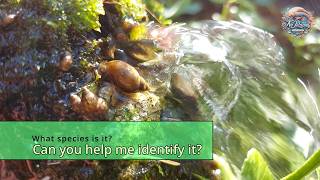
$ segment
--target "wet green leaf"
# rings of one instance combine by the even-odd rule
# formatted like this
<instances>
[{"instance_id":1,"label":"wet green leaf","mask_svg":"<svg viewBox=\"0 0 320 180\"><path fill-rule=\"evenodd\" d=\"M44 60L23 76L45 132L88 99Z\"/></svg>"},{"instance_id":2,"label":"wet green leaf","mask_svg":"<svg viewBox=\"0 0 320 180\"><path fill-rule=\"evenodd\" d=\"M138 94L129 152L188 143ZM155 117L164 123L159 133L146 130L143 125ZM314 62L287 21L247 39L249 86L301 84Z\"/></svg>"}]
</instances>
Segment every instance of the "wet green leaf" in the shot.
<instances>
[{"instance_id":1,"label":"wet green leaf","mask_svg":"<svg viewBox=\"0 0 320 180\"><path fill-rule=\"evenodd\" d=\"M247 157L245 160L241 170L241 179L244 180L273 180L274 178L269 168L268 167L267 163L262 156L257 150L253 148L248 151Z\"/></svg>"}]
</instances>

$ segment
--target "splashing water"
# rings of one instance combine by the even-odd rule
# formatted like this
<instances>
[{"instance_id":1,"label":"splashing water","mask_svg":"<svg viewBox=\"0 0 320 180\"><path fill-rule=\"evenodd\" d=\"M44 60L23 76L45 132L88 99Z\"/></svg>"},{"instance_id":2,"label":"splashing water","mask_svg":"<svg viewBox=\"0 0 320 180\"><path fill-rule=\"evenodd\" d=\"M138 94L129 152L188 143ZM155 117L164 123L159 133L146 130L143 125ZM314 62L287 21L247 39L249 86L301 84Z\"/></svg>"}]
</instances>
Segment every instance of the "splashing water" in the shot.
<instances>
[{"instance_id":1,"label":"splashing water","mask_svg":"<svg viewBox=\"0 0 320 180\"><path fill-rule=\"evenodd\" d=\"M290 172L297 167L319 146L320 128L320 117L316 97L309 87L301 80L297 81L286 68L282 49L278 46L271 34L257 28L239 22L205 21L191 25L177 24L164 28L156 26L150 26L150 37L158 42L158 47L164 50L158 60L144 63L142 67L149 69L150 76L155 77L156 80L148 79L160 92L171 87L170 81L172 73L176 73L182 76L188 81L199 96L197 102L203 118L215 121L215 145L214 152L226 158L235 172L239 171L248 150L253 147L263 152L275 174L277 178L281 177Z\"/></svg>"},{"instance_id":2,"label":"splashing water","mask_svg":"<svg viewBox=\"0 0 320 180\"><path fill-rule=\"evenodd\" d=\"M193 84L195 88L214 115L220 120L225 120L238 98L241 88L242 80L246 79L257 78L256 73L257 69L261 71L261 75L267 75L271 78L275 78L284 71L279 67L283 62L282 50L276 44L272 39L272 35L251 26L236 22L228 22L206 21L197 24L193 27L180 24L176 24L166 28L154 27L150 28L150 37L158 41L158 46L164 50L160 62L165 65L165 69L159 72L152 72L154 76L163 77L161 83L164 83L170 79L170 74L177 73L182 75ZM143 64L150 65L150 62Z\"/></svg>"}]
</instances>

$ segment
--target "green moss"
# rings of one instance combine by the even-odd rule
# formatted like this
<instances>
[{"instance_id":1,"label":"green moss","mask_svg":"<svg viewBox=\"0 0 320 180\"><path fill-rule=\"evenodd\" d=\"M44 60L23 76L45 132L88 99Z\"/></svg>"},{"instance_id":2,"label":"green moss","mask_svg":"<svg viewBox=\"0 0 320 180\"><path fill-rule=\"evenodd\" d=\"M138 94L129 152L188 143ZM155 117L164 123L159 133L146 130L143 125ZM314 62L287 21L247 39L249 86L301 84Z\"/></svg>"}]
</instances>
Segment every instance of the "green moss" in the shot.
<instances>
[{"instance_id":1,"label":"green moss","mask_svg":"<svg viewBox=\"0 0 320 180\"><path fill-rule=\"evenodd\" d=\"M147 33L147 29L145 25L146 24L141 24L137 26L132 29L130 33L130 40L134 40L133 41L137 40L141 40L145 38Z\"/></svg>"},{"instance_id":2,"label":"green moss","mask_svg":"<svg viewBox=\"0 0 320 180\"><path fill-rule=\"evenodd\" d=\"M62 0L46 0L44 2L48 8L52 11L53 17L47 22L55 26L57 25L63 29L72 26L76 29L83 30L89 30L94 29L92 30L100 31L99 15L104 15L103 0L72 0L68 1Z\"/></svg>"},{"instance_id":3,"label":"green moss","mask_svg":"<svg viewBox=\"0 0 320 180\"><path fill-rule=\"evenodd\" d=\"M139 114L138 110L134 108L133 109L125 108L122 113L123 113L120 121L132 121L133 118Z\"/></svg>"},{"instance_id":4,"label":"green moss","mask_svg":"<svg viewBox=\"0 0 320 180\"><path fill-rule=\"evenodd\" d=\"M97 84L96 82L91 82L93 83L89 83L87 86L90 91L94 93L96 93L98 89Z\"/></svg>"},{"instance_id":5,"label":"green moss","mask_svg":"<svg viewBox=\"0 0 320 180\"><path fill-rule=\"evenodd\" d=\"M141 0L118 0L120 1L113 0L112 3L115 3L118 10L121 14L123 17L132 18L137 21L141 21L143 19L147 16L147 14L145 10L145 6L142 2Z\"/></svg>"}]
</instances>

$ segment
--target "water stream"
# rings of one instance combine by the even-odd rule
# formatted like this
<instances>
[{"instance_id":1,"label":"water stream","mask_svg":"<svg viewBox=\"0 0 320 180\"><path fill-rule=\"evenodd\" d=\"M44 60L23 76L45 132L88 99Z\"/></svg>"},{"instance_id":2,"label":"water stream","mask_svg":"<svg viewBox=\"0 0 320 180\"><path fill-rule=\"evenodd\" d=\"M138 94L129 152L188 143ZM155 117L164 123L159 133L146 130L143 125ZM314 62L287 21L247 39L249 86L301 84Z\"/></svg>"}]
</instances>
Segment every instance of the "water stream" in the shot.
<instances>
[{"instance_id":1,"label":"water stream","mask_svg":"<svg viewBox=\"0 0 320 180\"><path fill-rule=\"evenodd\" d=\"M301 80L297 80L287 68L283 51L274 40L273 35L254 27L239 22L205 21L190 25L178 24L165 28L150 25L150 37L158 41L158 46L164 51L156 62L148 62L142 65L154 70L149 71L154 79L153 84L158 88L158 92L166 92L160 90L172 87L170 80L173 73L180 75L190 84L197 95L197 105L195 106L205 120L211 120L215 122L214 137L214 153L224 157L231 165L234 171L238 172L248 150L253 147L261 151L270 163L271 168L277 178L282 177L303 163L306 157L319 147L320 119L316 99L311 88ZM188 102L182 102L182 106L188 106Z\"/></svg>"}]
</instances>

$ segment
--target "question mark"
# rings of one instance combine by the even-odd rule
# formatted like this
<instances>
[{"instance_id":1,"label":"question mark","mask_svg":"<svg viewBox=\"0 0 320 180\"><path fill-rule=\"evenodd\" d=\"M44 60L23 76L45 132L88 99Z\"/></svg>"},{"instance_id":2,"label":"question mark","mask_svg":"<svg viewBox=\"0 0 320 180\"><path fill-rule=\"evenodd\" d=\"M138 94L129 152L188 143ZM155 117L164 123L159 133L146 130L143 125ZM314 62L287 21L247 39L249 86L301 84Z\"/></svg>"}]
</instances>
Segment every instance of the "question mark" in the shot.
<instances>
[{"instance_id":1,"label":"question mark","mask_svg":"<svg viewBox=\"0 0 320 180\"><path fill-rule=\"evenodd\" d=\"M111 141L112 137L113 136L109 135L109 143Z\"/></svg>"},{"instance_id":2,"label":"question mark","mask_svg":"<svg viewBox=\"0 0 320 180\"><path fill-rule=\"evenodd\" d=\"M200 152L202 148L202 145L197 145L198 151L198 155L200 155Z\"/></svg>"}]
</instances>

